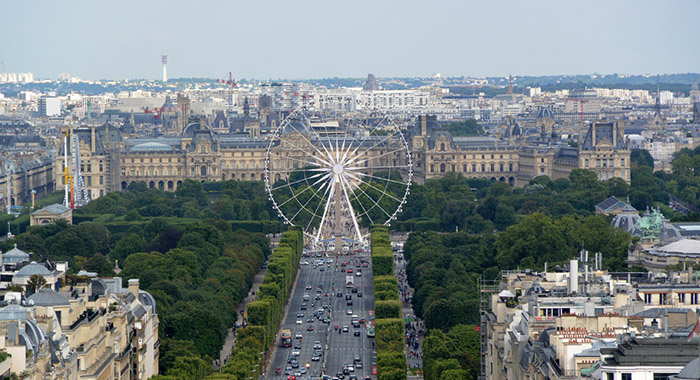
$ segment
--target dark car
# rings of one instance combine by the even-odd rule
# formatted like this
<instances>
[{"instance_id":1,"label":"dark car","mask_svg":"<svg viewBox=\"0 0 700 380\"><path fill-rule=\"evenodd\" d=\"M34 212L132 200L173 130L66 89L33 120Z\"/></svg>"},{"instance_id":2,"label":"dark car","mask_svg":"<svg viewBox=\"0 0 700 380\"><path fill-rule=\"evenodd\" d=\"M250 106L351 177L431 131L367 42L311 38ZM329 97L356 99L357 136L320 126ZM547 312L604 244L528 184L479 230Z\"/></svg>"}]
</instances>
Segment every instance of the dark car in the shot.
<instances>
[{"instance_id":1,"label":"dark car","mask_svg":"<svg viewBox=\"0 0 700 380\"><path fill-rule=\"evenodd\" d=\"M357 297L363 297L363 293L362 292L358 292L357 295Z\"/></svg>"},{"instance_id":2,"label":"dark car","mask_svg":"<svg viewBox=\"0 0 700 380\"><path fill-rule=\"evenodd\" d=\"M358 291L356 287L353 287L352 289L352 293L357 293Z\"/></svg>"},{"instance_id":3,"label":"dark car","mask_svg":"<svg viewBox=\"0 0 700 380\"><path fill-rule=\"evenodd\" d=\"M338 297L342 297L343 295L343 293L341 292L337 292L336 295Z\"/></svg>"},{"instance_id":4,"label":"dark car","mask_svg":"<svg viewBox=\"0 0 700 380\"><path fill-rule=\"evenodd\" d=\"M354 334L352 335L356 336L360 336L361 334L360 335L360 331L361 330L358 329L354 330Z\"/></svg>"},{"instance_id":5,"label":"dark car","mask_svg":"<svg viewBox=\"0 0 700 380\"><path fill-rule=\"evenodd\" d=\"M302 303L300 308L301 310L305 310L307 309L307 305L306 303Z\"/></svg>"}]
</instances>

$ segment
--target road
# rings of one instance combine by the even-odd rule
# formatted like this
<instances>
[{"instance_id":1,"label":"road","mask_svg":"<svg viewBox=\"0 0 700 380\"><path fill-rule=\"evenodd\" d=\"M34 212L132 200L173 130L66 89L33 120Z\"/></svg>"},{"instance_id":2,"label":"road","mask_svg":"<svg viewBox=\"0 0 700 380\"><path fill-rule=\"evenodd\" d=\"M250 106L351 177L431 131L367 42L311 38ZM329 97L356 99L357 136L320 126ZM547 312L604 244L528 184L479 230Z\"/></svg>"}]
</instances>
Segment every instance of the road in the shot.
<instances>
[{"instance_id":1,"label":"road","mask_svg":"<svg viewBox=\"0 0 700 380\"><path fill-rule=\"evenodd\" d=\"M374 338L367 337L365 325L361 324L357 330L351 325L352 315L346 313L346 307L352 307L352 313L359 319L370 320L369 312L373 310L374 304L371 266L356 268L361 258L369 261L369 252L364 256L347 255L336 258L334 254L330 254L331 265L325 262L328 258L302 258L302 264L289 303L288 313L280 329L291 329L293 337L298 333L302 334L302 340L293 338L294 345L300 341L301 349L281 347L279 333L276 338L274 350L265 379L288 379L286 372L291 369L292 374L296 369L289 368L288 358L293 351L299 351L299 371L309 363L308 371L297 379L316 378L322 374L333 376L342 371L345 363L353 364L355 355L360 355L362 366L344 377L348 380L350 374L362 380L369 376L376 378L372 373L372 367L376 365L376 355L374 347ZM329 324L323 323L316 317L312 323L307 321L321 305L331 305L330 310L323 313L332 320ZM322 355L319 361L312 361L315 342L320 342ZM358 293L353 293L345 285L347 275L352 275ZM309 265L315 260L324 260L323 269ZM347 261L351 263L346 267L353 270L352 274L343 271L342 263ZM351 295L352 306L346 305L346 295ZM317 291L321 287L320 299L316 299ZM359 268L362 272L361 277L355 274ZM307 305L306 311L301 309L303 302ZM348 326L348 332L342 332L343 326ZM309 301L304 301L304 295L308 293ZM279 366L281 373L277 375L276 370ZM309 326L313 326L313 331L307 331ZM297 317L297 313L303 313L303 317ZM355 330L359 331L359 336L354 335ZM335 325L341 332L335 331ZM338 298L337 293L343 294Z\"/></svg>"}]
</instances>

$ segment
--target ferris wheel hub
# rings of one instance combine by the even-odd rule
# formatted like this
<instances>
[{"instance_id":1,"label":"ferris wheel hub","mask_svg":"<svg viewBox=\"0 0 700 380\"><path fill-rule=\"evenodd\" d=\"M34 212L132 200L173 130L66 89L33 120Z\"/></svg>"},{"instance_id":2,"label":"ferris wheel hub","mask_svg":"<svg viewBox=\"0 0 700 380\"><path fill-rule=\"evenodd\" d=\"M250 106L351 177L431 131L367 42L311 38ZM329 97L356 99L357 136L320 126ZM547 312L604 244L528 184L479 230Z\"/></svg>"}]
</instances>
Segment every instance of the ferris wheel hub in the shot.
<instances>
[{"instance_id":1,"label":"ferris wheel hub","mask_svg":"<svg viewBox=\"0 0 700 380\"><path fill-rule=\"evenodd\" d=\"M337 175L342 174L344 170L344 168L342 164L337 164L333 165L333 173Z\"/></svg>"}]
</instances>

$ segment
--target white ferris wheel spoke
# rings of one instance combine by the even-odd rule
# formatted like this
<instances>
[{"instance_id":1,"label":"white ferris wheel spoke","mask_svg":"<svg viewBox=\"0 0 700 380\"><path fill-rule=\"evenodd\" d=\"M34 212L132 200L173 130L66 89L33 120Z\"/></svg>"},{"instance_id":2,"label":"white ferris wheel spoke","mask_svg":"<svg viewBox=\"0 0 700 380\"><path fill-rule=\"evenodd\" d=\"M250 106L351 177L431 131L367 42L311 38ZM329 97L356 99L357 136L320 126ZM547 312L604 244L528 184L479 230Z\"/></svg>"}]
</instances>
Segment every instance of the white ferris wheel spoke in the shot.
<instances>
[{"instance_id":1,"label":"white ferris wheel spoke","mask_svg":"<svg viewBox=\"0 0 700 380\"><path fill-rule=\"evenodd\" d=\"M360 216L366 216L369 220L371 225L375 224L374 223L374 222L369 214L368 210L366 209L358 197L355 193L355 192L351 190L351 195L352 193L355 199L358 203L364 212L365 213ZM350 186L350 184L347 185Z\"/></svg>"},{"instance_id":2,"label":"white ferris wheel spoke","mask_svg":"<svg viewBox=\"0 0 700 380\"><path fill-rule=\"evenodd\" d=\"M391 216L391 215L384 210L377 202L364 191L361 186L356 187L371 201L374 203L374 206L370 207L369 211L371 211L375 206L381 210L390 220Z\"/></svg>"},{"instance_id":3,"label":"white ferris wheel spoke","mask_svg":"<svg viewBox=\"0 0 700 380\"><path fill-rule=\"evenodd\" d=\"M290 220L294 220L299 214L303 210L305 210L310 213L312 212L306 208L306 207L310 201L314 198L323 187L323 185L318 188L306 202L301 207L294 215ZM312 217L313 219L313 215L312 213ZM298 203L301 204L301 202Z\"/></svg>"},{"instance_id":4,"label":"white ferris wheel spoke","mask_svg":"<svg viewBox=\"0 0 700 380\"><path fill-rule=\"evenodd\" d=\"M328 213L331 201L333 198L334 193L335 189L335 187L332 182L329 186L331 187L330 191L328 195L322 216L321 221L319 225L317 234L315 240L315 244L318 244L322 230L326 220L326 217ZM333 178L330 180L332 181L335 179Z\"/></svg>"},{"instance_id":5,"label":"white ferris wheel spoke","mask_svg":"<svg viewBox=\"0 0 700 380\"><path fill-rule=\"evenodd\" d=\"M393 180L389 178L379 177L364 173L360 171L357 171L352 174L356 174L384 181L386 181L394 183L401 185L406 185L404 184L406 183L395 180Z\"/></svg>"},{"instance_id":6,"label":"white ferris wheel spoke","mask_svg":"<svg viewBox=\"0 0 700 380\"><path fill-rule=\"evenodd\" d=\"M322 155L322 153L306 136L295 127L293 123L289 122L288 121L286 125L292 126L290 127L295 130L299 136L300 136L317 152ZM309 123L308 129L313 133L315 133ZM304 118L306 118L305 114L304 116L303 114ZM308 117L307 120L308 122Z\"/></svg>"},{"instance_id":7,"label":"white ferris wheel spoke","mask_svg":"<svg viewBox=\"0 0 700 380\"><path fill-rule=\"evenodd\" d=\"M323 173L319 173L309 177L305 177L296 181L290 183L286 183L278 186L276 187L272 187L270 190L274 191L284 187L290 187L295 184L306 181L308 182L308 180L319 176L323 175Z\"/></svg>"},{"instance_id":8,"label":"white ferris wheel spoke","mask_svg":"<svg viewBox=\"0 0 700 380\"><path fill-rule=\"evenodd\" d=\"M365 184L382 193L382 196L386 195L388 197L393 199L398 202L402 202L401 201L390 194L386 190L382 190L376 187L369 181L364 181L357 177L352 174L348 173L348 177L349 176Z\"/></svg>"},{"instance_id":9,"label":"white ferris wheel spoke","mask_svg":"<svg viewBox=\"0 0 700 380\"><path fill-rule=\"evenodd\" d=\"M350 202L350 198L345 184L346 179L343 177L341 177L340 185L341 185L346 198L349 211L352 218L353 224L355 228L356 232L361 244L364 244L360 230L354 210Z\"/></svg>"},{"instance_id":10,"label":"white ferris wheel spoke","mask_svg":"<svg viewBox=\"0 0 700 380\"><path fill-rule=\"evenodd\" d=\"M328 194L332 186L327 186L325 185L329 185L331 182L329 181L324 183L324 184L320 187L326 186L326 188L324 192L323 196L317 206L313 213L311 218L306 228L307 232L310 228L312 223L313 223L314 219L318 218L318 211L321 205L324 204L323 200Z\"/></svg>"}]
</instances>

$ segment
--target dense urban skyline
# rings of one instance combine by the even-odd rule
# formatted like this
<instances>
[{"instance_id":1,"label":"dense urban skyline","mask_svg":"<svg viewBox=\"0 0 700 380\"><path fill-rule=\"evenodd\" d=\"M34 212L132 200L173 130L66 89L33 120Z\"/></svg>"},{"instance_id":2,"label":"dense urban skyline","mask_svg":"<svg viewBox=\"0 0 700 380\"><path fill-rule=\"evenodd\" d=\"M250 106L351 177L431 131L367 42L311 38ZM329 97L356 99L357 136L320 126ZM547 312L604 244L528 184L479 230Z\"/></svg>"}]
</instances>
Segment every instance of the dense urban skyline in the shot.
<instances>
[{"instance_id":1,"label":"dense urban skyline","mask_svg":"<svg viewBox=\"0 0 700 380\"><path fill-rule=\"evenodd\" d=\"M301 2L238 2L208 1L201 5L180 1L126 1L95 4L88 7L77 1L7 2L0 4L0 22L6 31L15 31L0 42L0 59L6 72L32 72L39 78L56 78L62 71L87 79L161 78L160 54L166 49L170 58L168 72L170 77L221 77L230 70L236 78L275 79L279 78L360 77L371 71L379 76L427 76L437 72L445 76L497 76L511 72L521 75L609 73L643 74L697 72L695 63L700 55L692 46L697 45L700 25L693 19L700 7L696 2L682 1L660 7L658 2L644 1L565 3L554 1L481 3L477 2L443 1L436 4L414 1L381 3L365 1L345 3L315 1Z\"/></svg>"}]
</instances>

